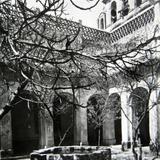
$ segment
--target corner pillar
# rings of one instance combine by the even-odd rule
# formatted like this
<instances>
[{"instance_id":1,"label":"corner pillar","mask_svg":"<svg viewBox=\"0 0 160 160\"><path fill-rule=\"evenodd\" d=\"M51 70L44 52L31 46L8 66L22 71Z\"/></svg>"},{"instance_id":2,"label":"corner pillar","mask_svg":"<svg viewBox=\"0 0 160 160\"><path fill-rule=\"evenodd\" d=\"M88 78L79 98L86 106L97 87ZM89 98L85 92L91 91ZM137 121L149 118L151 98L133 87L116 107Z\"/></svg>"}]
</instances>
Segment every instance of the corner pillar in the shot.
<instances>
[{"instance_id":1,"label":"corner pillar","mask_svg":"<svg viewBox=\"0 0 160 160\"><path fill-rule=\"evenodd\" d=\"M40 114L44 114L39 116L40 117L39 122L40 120L40 138L39 142L40 144L40 148L44 148L53 146L54 144L54 133L53 129L54 131L53 121L49 114L48 114L46 110L42 113Z\"/></svg>"},{"instance_id":2,"label":"corner pillar","mask_svg":"<svg viewBox=\"0 0 160 160\"><path fill-rule=\"evenodd\" d=\"M150 110L149 115L149 126L150 140L150 144L151 150L154 150L155 144L159 144L158 143L160 144L160 113L159 115L160 109L160 104L157 104L159 102L157 102L159 98L159 95L160 91L156 91L156 90L152 92L150 98L150 102L149 106L152 106L150 107L155 106ZM155 105L156 103L157 105Z\"/></svg>"},{"instance_id":3,"label":"corner pillar","mask_svg":"<svg viewBox=\"0 0 160 160\"><path fill-rule=\"evenodd\" d=\"M75 121L74 136L74 142L76 145L80 145L80 143L87 145L88 144L87 137L88 137L87 134L87 109L85 108L77 108L75 112Z\"/></svg>"},{"instance_id":4,"label":"corner pillar","mask_svg":"<svg viewBox=\"0 0 160 160\"><path fill-rule=\"evenodd\" d=\"M86 145L88 144L88 140L87 125L87 108L84 108L77 106L75 110L75 114L74 117L75 115L74 122L75 120L74 124L75 122L74 129L74 144L79 145L80 145L81 142L82 144ZM76 98L78 99L79 104L81 104L85 106L87 103L88 98L87 100L86 98L87 92L85 90L79 89L77 92Z\"/></svg>"},{"instance_id":5,"label":"corner pillar","mask_svg":"<svg viewBox=\"0 0 160 160\"><path fill-rule=\"evenodd\" d=\"M4 116L0 123L0 130L1 128L0 137L0 144L1 142L0 147L1 147L0 150L3 150L10 154L11 154L13 150L12 141L12 128L11 124L12 126L11 122L12 124L11 119L11 112L10 112L6 114L5 117Z\"/></svg>"},{"instance_id":6,"label":"corner pillar","mask_svg":"<svg viewBox=\"0 0 160 160\"><path fill-rule=\"evenodd\" d=\"M109 115L107 115L103 125L103 145L112 145L116 143L115 134L114 120L114 116L112 112L112 111L107 114Z\"/></svg>"},{"instance_id":7,"label":"corner pillar","mask_svg":"<svg viewBox=\"0 0 160 160\"><path fill-rule=\"evenodd\" d=\"M130 106L129 105L129 99L130 93L128 92L122 92L121 97L121 116L122 120L121 118L122 134L122 149L126 149L131 147L132 141L132 123L131 125L132 121L132 110Z\"/></svg>"}]
</instances>

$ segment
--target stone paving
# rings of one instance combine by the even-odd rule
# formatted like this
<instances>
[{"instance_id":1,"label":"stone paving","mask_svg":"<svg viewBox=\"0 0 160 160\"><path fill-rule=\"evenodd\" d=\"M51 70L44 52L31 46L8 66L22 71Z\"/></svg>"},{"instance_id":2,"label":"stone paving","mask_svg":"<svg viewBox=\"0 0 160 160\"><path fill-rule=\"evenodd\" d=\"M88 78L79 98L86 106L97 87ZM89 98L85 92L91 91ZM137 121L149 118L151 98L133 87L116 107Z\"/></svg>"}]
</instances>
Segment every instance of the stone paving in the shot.
<instances>
[{"instance_id":1,"label":"stone paving","mask_svg":"<svg viewBox=\"0 0 160 160\"><path fill-rule=\"evenodd\" d=\"M109 147L111 148L112 158L112 160L134 160L133 153L132 154L131 149L126 151L122 152L121 147L121 145L115 145L117 146L113 146ZM143 160L151 160L155 157L153 155L149 154L149 147L144 147L142 148L143 154ZM13 158L12 160L30 160L30 158L20 157L13 157L15 158L11 157ZM155 160L160 160L160 158L156 158ZM11 159L3 159L5 160L9 160ZM1 160L1 157L0 159Z\"/></svg>"},{"instance_id":2,"label":"stone paving","mask_svg":"<svg viewBox=\"0 0 160 160\"><path fill-rule=\"evenodd\" d=\"M111 146L111 150L112 160L134 160L133 154L130 148L129 150L122 152L121 150L121 146L119 145L115 145L117 146ZM151 154L150 153L149 147L143 147L142 150L143 154L142 155L142 159L145 160L151 160L155 157ZM160 158L156 158L155 160L160 160Z\"/></svg>"}]
</instances>

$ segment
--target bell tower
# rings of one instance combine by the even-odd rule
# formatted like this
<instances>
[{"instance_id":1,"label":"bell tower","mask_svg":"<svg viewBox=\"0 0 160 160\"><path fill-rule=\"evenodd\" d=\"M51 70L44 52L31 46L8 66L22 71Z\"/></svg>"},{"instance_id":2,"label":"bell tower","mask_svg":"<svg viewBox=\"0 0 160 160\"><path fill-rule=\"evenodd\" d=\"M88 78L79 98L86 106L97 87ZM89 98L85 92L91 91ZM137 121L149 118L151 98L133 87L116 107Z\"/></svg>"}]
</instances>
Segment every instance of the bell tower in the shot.
<instances>
[{"instance_id":1,"label":"bell tower","mask_svg":"<svg viewBox=\"0 0 160 160\"><path fill-rule=\"evenodd\" d=\"M134 16L140 11L144 9L149 2L148 0L102 0L103 6L103 10L100 14L98 18L98 29L108 31L106 32L110 32L114 27L114 29L122 23L122 21L124 22Z\"/></svg>"}]
</instances>

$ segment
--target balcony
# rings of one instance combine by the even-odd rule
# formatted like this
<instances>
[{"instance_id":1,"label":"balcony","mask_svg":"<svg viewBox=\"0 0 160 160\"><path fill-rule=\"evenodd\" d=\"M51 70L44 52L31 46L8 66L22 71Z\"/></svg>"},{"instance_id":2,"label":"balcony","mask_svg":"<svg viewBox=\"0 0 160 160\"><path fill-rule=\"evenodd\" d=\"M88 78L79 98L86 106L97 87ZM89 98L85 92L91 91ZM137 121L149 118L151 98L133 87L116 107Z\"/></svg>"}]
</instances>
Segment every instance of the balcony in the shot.
<instances>
[{"instance_id":1,"label":"balcony","mask_svg":"<svg viewBox=\"0 0 160 160\"><path fill-rule=\"evenodd\" d=\"M142 11L142 7L141 10L141 12L134 11L134 14L133 12L131 17L130 14L126 16L129 19L123 19L115 24L112 28L110 38L110 42L113 43L126 36L133 33L133 32L146 25L154 21L155 16L154 11L154 7L153 5L151 6L146 6Z\"/></svg>"}]
</instances>

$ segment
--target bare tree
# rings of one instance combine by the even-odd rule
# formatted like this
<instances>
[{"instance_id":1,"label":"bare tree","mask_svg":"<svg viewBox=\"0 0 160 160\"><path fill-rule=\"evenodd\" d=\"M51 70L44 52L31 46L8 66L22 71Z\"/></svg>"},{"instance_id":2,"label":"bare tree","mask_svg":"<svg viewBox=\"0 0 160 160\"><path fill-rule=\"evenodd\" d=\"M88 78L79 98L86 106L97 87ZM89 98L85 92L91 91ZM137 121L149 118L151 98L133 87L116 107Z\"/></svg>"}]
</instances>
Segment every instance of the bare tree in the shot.
<instances>
[{"instance_id":1,"label":"bare tree","mask_svg":"<svg viewBox=\"0 0 160 160\"><path fill-rule=\"evenodd\" d=\"M107 109L105 103L105 98L102 96L104 95L96 94L90 97L88 101L88 105L87 112L89 125L93 125L95 130L98 132L97 143L98 146L102 145L101 144L101 137L102 127L107 113Z\"/></svg>"},{"instance_id":2,"label":"bare tree","mask_svg":"<svg viewBox=\"0 0 160 160\"><path fill-rule=\"evenodd\" d=\"M158 91L160 86L159 82L157 78L158 76L159 66L160 64L159 59L153 58L155 59L151 59L144 57L148 60L142 63L138 64L137 64L134 76L135 76L134 80L133 77L127 76L125 74L124 78L123 75L122 75L118 77L124 79L122 80L124 84L124 85L121 83L116 85L121 85L121 88L122 86L124 91L125 90L123 86L127 86L129 86L125 88L130 92L129 102L130 100L129 105L132 109L132 120L122 108L121 109L124 114L128 120L128 122L132 125L133 133L132 131L133 137L133 144L132 149L134 156L135 160L141 160L143 155L142 152L142 147L141 140L142 140L140 136L142 135L143 141L147 140L148 144L151 139L145 135L143 134L146 134L145 131L141 131L140 128L143 126L147 126L147 124L143 122L148 119L149 113L151 110L159 104L159 103L158 99L157 102L152 102L151 96L154 91ZM144 83L143 84L146 89L139 87L135 88L140 81ZM157 148L158 141L156 141L154 146L156 147L152 150L155 150L157 153L157 157L159 151ZM146 122L149 123L149 122L150 121ZM139 149L136 148L138 147Z\"/></svg>"},{"instance_id":3,"label":"bare tree","mask_svg":"<svg viewBox=\"0 0 160 160\"><path fill-rule=\"evenodd\" d=\"M16 0L16 3L11 4L11 0L3 0L0 4L0 57L1 79L6 89L4 92L10 92L8 103L0 110L0 120L11 110L16 106L15 101L27 87L38 97L37 102L43 105L49 112L51 117L53 116L50 111L46 101L46 91L48 95L51 93L55 95L61 90L66 90L71 89L73 97L71 104L83 107L77 104L75 98L75 90L83 88L84 89L91 87L97 87L104 89L105 87L101 85L97 79L98 76L104 81L110 81L112 76L116 75L118 72L128 77L133 80L133 79L138 81L141 76L138 71L138 66L143 64L140 60L136 59L138 54L146 56L145 51L153 53L156 48L146 47L153 42L159 41L160 37L154 33L152 37L147 39L143 42L139 41L135 43L136 39L132 42L126 43L125 46L122 44L116 45L112 45L106 40L98 42L94 39L88 43L80 38L82 25L75 27L75 32L66 34L67 31L61 31L60 25L67 25L62 22L66 21L60 18L64 10L64 0L47 0L43 1L39 0L37 1L41 7L37 9L28 7L26 0ZM13 90L11 85L18 83L18 87ZM150 88L148 98L154 87ZM71 1L73 5L78 6L72 1ZM110 70L116 72L111 74ZM98 0L92 7L93 7L97 4ZM8 79L12 76L12 80ZM144 114L149 110L145 110ZM144 116L140 116L142 120ZM78 40L81 39L82 43ZM104 34L104 32L98 32Z\"/></svg>"}]
</instances>

